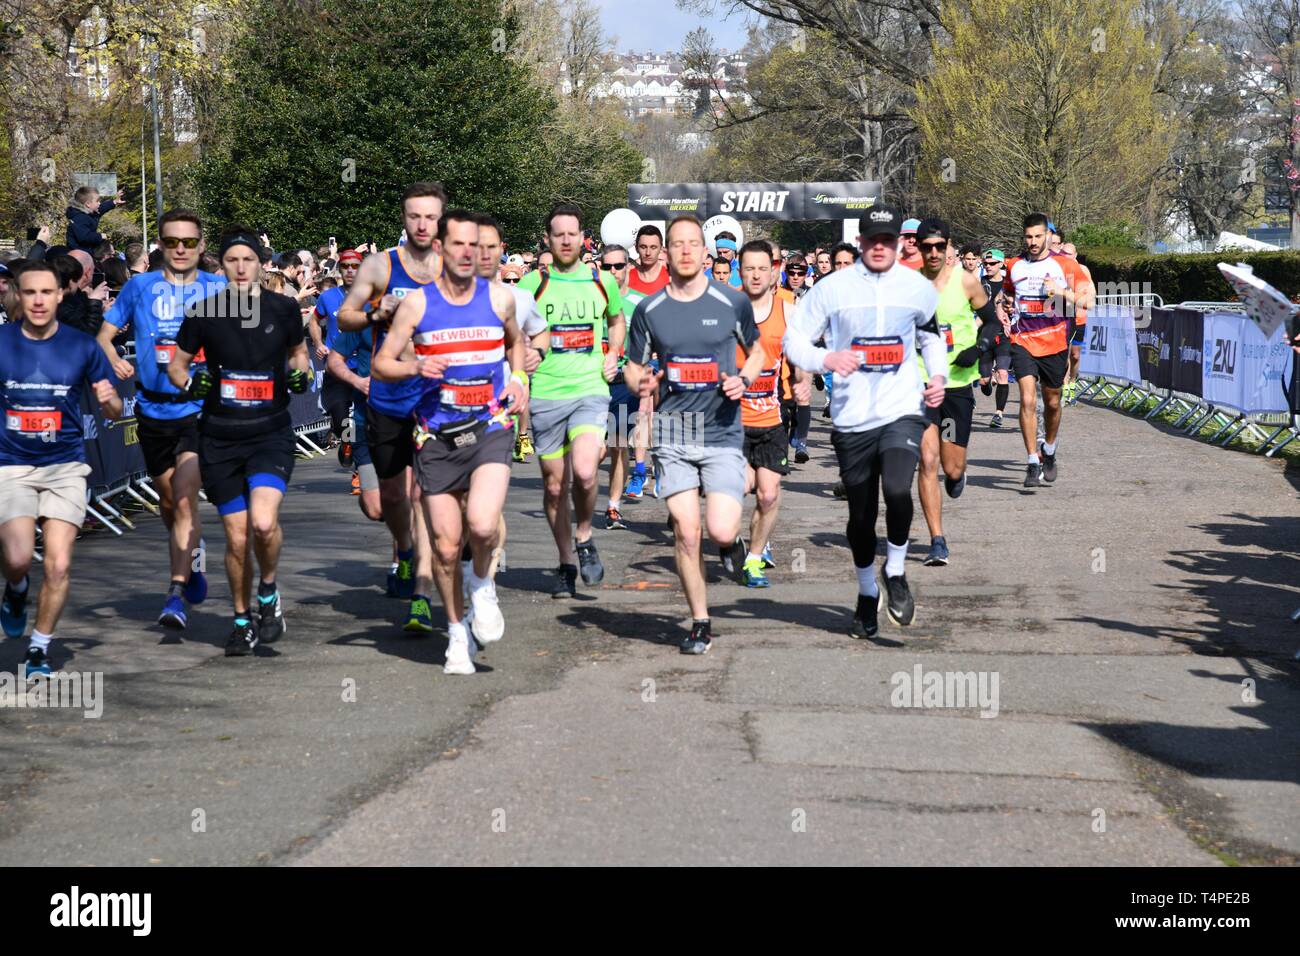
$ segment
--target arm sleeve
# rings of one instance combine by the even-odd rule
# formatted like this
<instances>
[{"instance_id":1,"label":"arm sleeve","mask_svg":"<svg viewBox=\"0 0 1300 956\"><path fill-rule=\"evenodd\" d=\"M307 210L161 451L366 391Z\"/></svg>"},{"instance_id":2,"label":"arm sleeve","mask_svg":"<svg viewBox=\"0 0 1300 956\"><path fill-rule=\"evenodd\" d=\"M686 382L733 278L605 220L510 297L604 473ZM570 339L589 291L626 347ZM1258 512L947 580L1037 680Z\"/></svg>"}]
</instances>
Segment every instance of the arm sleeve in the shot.
<instances>
[{"instance_id":1,"label":"arm sleeve","mask_svg":"<svg viewBox=\"0 0 1300 956\"><path fill-rule=\"evenodd\" d=\"M102 215L116 208L116 203L115 199L103 199L98 208L98 214Z\"/></svg>"},{"instance_id":2,"label":"arm sleeve","mask_svg":"<svg viewBox=\"0 0 1300 956\"><path fill-rule=\"evenodd\" d=\"M813 290L798 305L789 319L783 342L783 348L789 362L798 368L817 373L823 372L828 349L819 347L813 344L824 336L829 324L829 316L826 305L827 295L819 295L816 285Z\"/></svg>"},{"instance_id":3,"label":"arm sleeve","mask_svg":"<svg viewBox=\"0 0 1300 956\"><path fill-rule=\"evenodd\" d=\"M176 342L179 348L190 355L196 355L203 347L201 328L201 319L195 314L198 303L194 303L187 311L186 317L182 323L176 335Z\"/></svg>"},{"instance_id":4,"label":"arm sleeve","mask_svg":"<svg viewBox=\"0 0 1300 956\"><path fill-rule=\"evenodd\" d=\"M120 329L126 327L130 322L139 286L139 277L132 277L123 287L113 304L104 316L104 321Z\"/></svg>"},{"instance_id":5,"label":"arm sleeve","mask_svg":"<svg viewBox=\"0 0 1300 956\"><path fill-rule=\"evenodd\" d=\"M735 333L738 343L748 350L752 350L754 344L759 338L759 332L754 316L752 305L747 298L742 302L737 304L736 310Z\"/></svg>"},{"instance_id":6,"label":"arm sleeve","mask_svg":"<svg viewBox=\"0 0 1300 956\"><path fill-rule=\"evenodd\" d=\"M625 347L625 354L630 362L643 366L649 363L652 352L652 337L645 305L651 299L647 298L638 303L633 313Z\"/></svg>"},{"instance_id":7,"label":"arm sleeve","mask_svg":"<svg viewBox=\"0 0 1300 956\"><path fill-rule=\"evenodd\" d=\"M976 312L982 325L996 325L1000 327L1000 321L997 315L994 303L994 299L991 295L987 300L984 306L980 307Z\"/></svg>"}]
</instances>

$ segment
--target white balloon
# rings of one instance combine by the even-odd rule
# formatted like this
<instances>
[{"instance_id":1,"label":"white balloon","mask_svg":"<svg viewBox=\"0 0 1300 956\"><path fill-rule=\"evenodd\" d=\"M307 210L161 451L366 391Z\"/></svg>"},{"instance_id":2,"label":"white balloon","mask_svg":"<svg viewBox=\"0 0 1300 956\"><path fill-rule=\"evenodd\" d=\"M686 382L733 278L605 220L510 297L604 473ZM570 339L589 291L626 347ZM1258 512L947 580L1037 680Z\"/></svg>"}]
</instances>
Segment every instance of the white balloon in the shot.
<instances>
[{"instance_id":1,"label":"white balloon","mask_svg":"<svg viewBox=\"0 0 1300 956\"><path fill-rule=\"evenodd\" d=\"M641 224L641 219L637 213L627 208L618 208L610 211L602 221L600 229L602 244L607 245L621 245L630 250L634 246L635 235Z\"/></svg>"},{"instance_id":2,"label":"white balloon","mask_svg":"<svg viewBox=\"0 0 1300 956\"><path fill-rule=\"evenodd\" d=\"M708 219L703 225L704 236L710 255L717 256L715 242L717 234L723 232L730 232L735 235L738 250L744 243L744 234L739 222L734 218L728 215L721 214Z\"/></svg>"}]
</instances>

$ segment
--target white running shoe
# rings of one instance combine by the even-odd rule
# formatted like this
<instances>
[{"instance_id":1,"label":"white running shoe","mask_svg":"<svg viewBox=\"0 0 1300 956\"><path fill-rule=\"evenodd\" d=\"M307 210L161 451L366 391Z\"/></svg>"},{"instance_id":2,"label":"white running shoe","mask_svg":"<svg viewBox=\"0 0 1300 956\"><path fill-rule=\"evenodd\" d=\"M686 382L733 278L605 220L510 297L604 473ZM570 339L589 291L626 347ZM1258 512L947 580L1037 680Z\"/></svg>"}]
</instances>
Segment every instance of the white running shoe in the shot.
<instances>
[{"instance_id":1,"label":"white running shoe","mask_svg":"<svg viewBox=\"0 0 1300 956\"><path fill-rule=\"evenodd\" d=\"M476 670L471 657L469 645L470 638L466 632L459 635L454 634L450 637L445 657L444 674L467 675L475 674Z\"/></svg>"},{"instance_id":2,"label":"white running shoe","mask_svg":"<svg viewBox=\"0 0 1300 956\"><path fill-rule=\"evenodd\" d=\"M500 640L504 636L505 622L499 606L494 582L490 580L479 588L471 590L470 599L472 607L470 625L475 639L483 646Z\"/></svg>"}]
</instances>

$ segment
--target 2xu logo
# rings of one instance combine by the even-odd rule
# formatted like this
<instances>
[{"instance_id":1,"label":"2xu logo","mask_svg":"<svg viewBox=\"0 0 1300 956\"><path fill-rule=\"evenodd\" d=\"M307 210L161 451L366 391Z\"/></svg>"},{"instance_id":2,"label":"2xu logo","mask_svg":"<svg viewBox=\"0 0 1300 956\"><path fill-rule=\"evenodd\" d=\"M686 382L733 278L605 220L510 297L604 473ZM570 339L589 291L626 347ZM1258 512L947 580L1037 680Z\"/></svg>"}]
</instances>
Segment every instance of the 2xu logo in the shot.
<instances>
[{"instance_id":1,"label":"2xu logo","mask_svg":"<svg viewBox=\"0 0 1300 956\"><path fill-rule=\"evenodd\" d=\"M1107 334L1108 330L1105 326L1095 325L1089 328L1090 335L1088 351L1096 353L1105 353L1107 349Z\"/></svg>"},{"instance_id":2,"label":"2xu logo","mask_svg":"<svg viewBox=\"0 0 1300 956\"><path fill-rule=\"evenodd\" d=\"M1214 357L1212 365L1212 371L1232 375L1235 371L1238 343L1232 340L1216 339L1214 343Z\"/></svg>"}]
</instances>

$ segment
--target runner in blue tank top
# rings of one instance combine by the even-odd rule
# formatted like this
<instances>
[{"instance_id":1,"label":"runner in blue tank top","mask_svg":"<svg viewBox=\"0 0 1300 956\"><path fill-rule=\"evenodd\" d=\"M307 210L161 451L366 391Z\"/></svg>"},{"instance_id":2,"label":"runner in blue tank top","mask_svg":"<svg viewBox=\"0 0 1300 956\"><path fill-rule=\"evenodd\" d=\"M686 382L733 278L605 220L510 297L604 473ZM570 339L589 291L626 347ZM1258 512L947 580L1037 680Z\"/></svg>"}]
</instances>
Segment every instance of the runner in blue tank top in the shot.
<instances>
[{"instance_id":1,"label":"runner in blue tank top","mask_svg":"<svg viewBox=\"0 0 1300 956\"><path fill-rule=\"evenodd\" d=\"M414 408L421 390L417 380L384 382L376 378L371 385L366 412L366 439L379 485L382 515L394 539L398 559L389 576L389 594L411 600L404 630L427 633L433 630L429 597L432 593L432 552L421 506L419 484L412 479ZM443 270L436 244L438 223L446 203L446 193L440 183L415 182L402 197L403 224L408 238L406 244L366 258L336 317L340 331L359 331L371 325L376 355L403 297L432 283Z\"/></svg>"},{"instance_id":2,"label":"runner in blue tank top","mask_svg":"<svg viewBox=\"0 0 1300 956\"><path fill-rule=\"evenodd\" d=\"M389 334L373 360L373 382L415 380L422 388L415 408L417 418L415 472L423 493L423 506L433 537L435 578L447 616L449 637L444 673L473 674L469 629L481 645L499 640L505 631L490 568L508 485L513 444L510 412L526 409L528 397L524 339L515 321L515 298L506 286L477 277L478 223L474 213L450 209L441 219L438 235L444 258L444 273L435 284L409 294L398 308ZM468 615L462 588L460 554L466 535L472 552ZM503 358L509 361L511 374L504 373Z\"/></svg>"}]
</instances>

